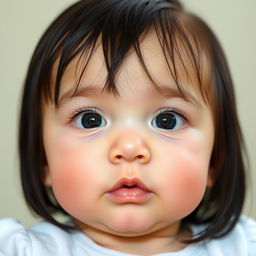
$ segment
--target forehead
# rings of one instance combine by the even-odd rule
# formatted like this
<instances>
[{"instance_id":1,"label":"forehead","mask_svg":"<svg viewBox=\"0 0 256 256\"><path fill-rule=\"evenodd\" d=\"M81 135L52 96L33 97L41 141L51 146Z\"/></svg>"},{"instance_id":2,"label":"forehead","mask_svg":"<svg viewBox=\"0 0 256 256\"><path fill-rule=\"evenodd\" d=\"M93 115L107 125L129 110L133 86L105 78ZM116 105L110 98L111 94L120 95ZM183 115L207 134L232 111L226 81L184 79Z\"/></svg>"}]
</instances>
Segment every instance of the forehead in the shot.
<instances>
[{"instance_id":1,"label":"forehead","mask_svg":"<svg viewBox=\"0 0 256 256\"><path fill-rule=\"evenodd\" d=\"M200 82L198 78L198 72L192 62L191 58L182 44L179 47L173 55L171 60L167 52L165 52L156 33L152 30L140 43L140 52L141 56L133 49L130 50L122 61L122 63L118 71L115 75L115 85L118 91L127 96L132 90L143 91L146 85L148 90L157 91L165 96L169 96L171 94L175 94L195 103L200 105L204 100ZM107 88L106 80L109 73L106 66L105 58L100 40L98 40L96 46L91 55L86 56L82 54L75 57L68 65L62 77L59 97L59 101L69 97L73 97L77 93L85 88L95 88L94 92L100 92ZM58 67L58 61L56 61L53 71L53 80L55 79Z\"/></svg>"}]
</instances>

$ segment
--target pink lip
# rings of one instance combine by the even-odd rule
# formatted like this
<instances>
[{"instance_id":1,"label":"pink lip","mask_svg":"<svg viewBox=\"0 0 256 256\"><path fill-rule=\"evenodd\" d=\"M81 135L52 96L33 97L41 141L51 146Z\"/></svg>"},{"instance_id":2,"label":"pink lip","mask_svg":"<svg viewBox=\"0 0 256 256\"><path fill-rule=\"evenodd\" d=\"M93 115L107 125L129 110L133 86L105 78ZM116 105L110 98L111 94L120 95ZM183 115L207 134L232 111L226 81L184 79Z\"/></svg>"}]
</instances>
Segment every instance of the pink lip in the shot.
<instances>
[{"instance_id":1,"label":"pink lip","mask_svg":"<svg viewBox=\"0 0 256 256\"><path fill-rule=\"evenodd\" d=\"M107 193L109 195L110 199L118 203L140 203L144 202L149 199L152 193L145 185L140 179L136 178L128 179L130 178L123 178L117 182L117 184L112 187Z\"/></svg>"}]
</instances>

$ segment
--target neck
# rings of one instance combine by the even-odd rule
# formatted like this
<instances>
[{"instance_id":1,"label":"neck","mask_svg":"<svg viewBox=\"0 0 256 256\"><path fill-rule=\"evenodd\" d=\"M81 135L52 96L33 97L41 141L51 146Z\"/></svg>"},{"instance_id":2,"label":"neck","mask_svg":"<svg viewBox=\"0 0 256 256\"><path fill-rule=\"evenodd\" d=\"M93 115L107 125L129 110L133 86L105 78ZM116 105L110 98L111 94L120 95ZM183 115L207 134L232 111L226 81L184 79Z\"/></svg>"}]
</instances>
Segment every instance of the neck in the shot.
<instances>
[{"instance_id":1,"label":"neck","mask_svg":"<svg viewBox=\"0 0 256 256\"><path fill-rule=\"evenodd\" d=\"M88 236L96 243L103 247L114 250L131 254L149 255L168 252L175 252L181 250L187 246L187 245L181 241L185 239L191 238L191 232L188 230L180 228L180 223L177 223L168 227L165 227L156 231L140 235L122 235L109 232L102 231L101 229L97 229L79 222L80 221L75 220L76 225Z\"/></svg>"}]
</instances>

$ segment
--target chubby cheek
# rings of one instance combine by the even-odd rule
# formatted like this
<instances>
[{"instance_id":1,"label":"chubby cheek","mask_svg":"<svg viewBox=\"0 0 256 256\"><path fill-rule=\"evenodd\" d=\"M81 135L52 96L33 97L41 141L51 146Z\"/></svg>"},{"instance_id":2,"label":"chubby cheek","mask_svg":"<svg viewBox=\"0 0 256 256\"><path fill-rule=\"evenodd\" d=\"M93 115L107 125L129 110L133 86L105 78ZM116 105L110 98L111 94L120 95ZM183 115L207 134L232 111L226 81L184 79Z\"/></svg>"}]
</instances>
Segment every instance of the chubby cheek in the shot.
<instances>
[{"instance_id":1,"label":"chubby cheek","mask_svg":"<svg viewBox=\"0 0 256 256\"><path fill-rule=\"evenodd\" d=\"M57 200L62 207L74 217L79 217L79 212L90 212L90 207L94 204L90 204L95 200L95 195L94 191L97 183L95 175L95 171L91 163L87 161L88 157L85 157L87 152L81 152L76 146L72 146L72 142L63 140L58 144L58 148L54 147L50 153L49 151L51 157L48 161L49 173L49 177L52 189Z\"/></svg>"},{"instance_id":2,"label":"chubby cheek","mask_svg":"<svg viewBox=\"0 0 256 256\"><path fill-rule=\"evenodd\" d=\"M206 178L204 174L202 175L199 174L198 170L190 168L184 164L184 165L179 167L179 173L174 175L172 171L171 171L165 175L166 181L170 181L164 184L162 188L166 197L164 197L166 204L168 212L172 212L175 210L180 218L184 217L193 211L198 205L201 201L205 192L206 186Z\"/></svg>"},{"instance_id":3,"label":"chubby cheek","mask_svg":"<svg viewBox=\"0 0 256 256\"><path fill-rule=\"evenodd\" d=\"M89 202L91 193L90 184L91 176L86 172L81 172L76 169L70 164L63 165L62 168L58 169L56 167L56 173L52 174L52 187L56 198L59 203L66 211L70 212L71 211L76 212L80 209L78 207L82 205L85 207L89 204L84 202L86 201Z\"/></svg>"},{"instance_id":4,"label":"chubby cheek","mask_svg":"<svg viewBox=\"0 0 256 256\"><path fill-rule=\"evenodd\" d=\"M162 161L163 166L162 171L159 171L158 187L160 188L159 192L162 196L166 209L170 213L175 213L180 219L191 213L200 203L204 195L207 186L209 167L210 153L205 151L202 146L199 145L192 147L182 145L182 147L177 147L174 151L170 150L165 152L172 152L171 156L165 155Z\"/></svg>"}]
</instances>

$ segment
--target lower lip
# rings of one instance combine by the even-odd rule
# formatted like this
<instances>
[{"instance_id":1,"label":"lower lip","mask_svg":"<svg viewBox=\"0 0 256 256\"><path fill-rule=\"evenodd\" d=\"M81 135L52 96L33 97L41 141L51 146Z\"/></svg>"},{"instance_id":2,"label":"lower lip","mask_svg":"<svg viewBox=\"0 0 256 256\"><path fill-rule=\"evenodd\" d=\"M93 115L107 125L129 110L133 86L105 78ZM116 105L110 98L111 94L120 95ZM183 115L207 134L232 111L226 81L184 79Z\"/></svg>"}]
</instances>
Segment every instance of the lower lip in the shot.
<instances>
[{"instance_id":1,"label":"lower lip","mask_svg":"<svg viewBox=\"0 0 256 256\"><path fill-rule=\"evenodd\" d=\"M112 201L119 203L142 203L148 200L152 194L150 191L144 190L140 188L122 188L115 190L108 193L109 196Z\"/></svg>"}]
</instances>

